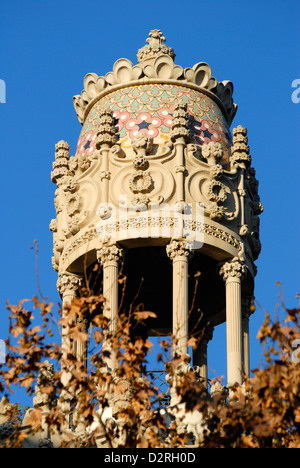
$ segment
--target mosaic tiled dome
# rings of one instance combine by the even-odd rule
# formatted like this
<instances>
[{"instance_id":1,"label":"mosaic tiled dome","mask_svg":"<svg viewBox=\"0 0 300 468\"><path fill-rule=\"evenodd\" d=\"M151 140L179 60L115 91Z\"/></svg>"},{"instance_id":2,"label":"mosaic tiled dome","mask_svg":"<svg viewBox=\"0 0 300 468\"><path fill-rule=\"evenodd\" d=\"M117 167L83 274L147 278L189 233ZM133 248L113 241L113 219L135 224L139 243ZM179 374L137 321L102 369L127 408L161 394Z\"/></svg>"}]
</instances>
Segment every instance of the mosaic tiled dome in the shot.
<instances>
[{"instance_id":1,"label":"mosaic tiled dome","mask_svg":"<svg viewBox=\"0 0 300 468\"><path fill-rule=\"evenodd\" d=\"M224 153L224 157L228 158L229 148L232 144L231 136L227 122L215 101L205 94L185 86L159 83L155 83L138 86L125 87L111 92L98 100L91 109L86 117L77 147L77 154L90 155L95 151L95 141L99 125L99 112L103 109L112 111L119 140L123 149L131 147L131 141L140 131L153 138L155 143L160 145L170 139L170 130L172 126L172 116L175 104L179 99L186 103L190 121L190 127L194 141L199 145L206 144L212 141L221 143Z\"/></svg>"},{"instance_id":2,"label":"mosaic tiled dome","mask_svg":"<svg viewBox=\"0 0 300 468\"><path fill-rule=\"evenodd\" d=\"M128 59L119 59L115 64L112 72L107 73L105 77L91 73L85 76L84 89L81 94L74 97L74 104L79 120L83 125L76 151L77 155L91 155L95 150L95 141L99 125L99 110L112 110L119 141L123 149L130 148L132 138L140 131L153 138L155 144L160 145L170 138L170 133L174 103L179 101L186 102L193 141L198 145L206 144L212 141L221 143L224 154L224 159L228 160L232 143L229 127L234 116L237 108L232 99L233 87L231 81L219 82L211 76L211 69L205 62L198 63L191 68L184 69L174 63L175 54L172 49L166 46L161 32L157 30L152 30L147 45L139 50L137 56L139 61L139 65L133 65Z\"/></svg>"}]
</instances>

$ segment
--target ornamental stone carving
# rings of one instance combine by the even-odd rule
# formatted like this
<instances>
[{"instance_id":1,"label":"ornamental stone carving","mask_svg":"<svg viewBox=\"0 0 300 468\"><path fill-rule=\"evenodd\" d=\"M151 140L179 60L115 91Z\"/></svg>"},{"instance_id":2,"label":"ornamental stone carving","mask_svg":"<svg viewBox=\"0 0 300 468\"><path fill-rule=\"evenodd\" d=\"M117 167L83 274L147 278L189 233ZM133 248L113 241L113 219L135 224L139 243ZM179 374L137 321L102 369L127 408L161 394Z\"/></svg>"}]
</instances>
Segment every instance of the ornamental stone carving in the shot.
<instances>
[{"instance_id":1,"label":"ornamental stone carving","mask_svg":"<svg viewBox=\"0 0 300 468\"><path fill-rule=\"evenodd\" d=\"M238 258L234 258L232 261L224 263L221 268L220 270L220 274L223 278L224 281L226 281L230 278L237 278L241 280L245 277L247 270L246 265L239 260Z\"/></svg>"},{"instance_id":2,"label":"ornamental stone carving","mask_svg":"<svg viewBox=\"0 0 300 468\"><path fill-rule=\"evenodd\" d=\"M142 69L139 65L134 66L130 60L122 58L115 62L113 67L113 71L106 74L105 80L108 84L113 86L119 84L123 83L127 83L131 81L139 80L142 76Z\"/></svg>"},{"instance_id":3,"label":"ornamental stone carving","mask_svg":"<svg viewBox=\"0 0 300 468\"><path fill-rule=\"evenodd\" d=\"M48 386L52 386L53 382L54 369L54 365L49 363L50 362L46 361L42 364L37 380L37 384L35 387L35 396L33 399L33 403L35 407L50 407L54 404L55 400L55 395L42 390Z\"/></svg>"},{"instance_id":4,"label":"ornamental stone carving","mask_svg":"<svg viewBox=\"0 0 300 468\"><path fill-rule=\"evenodd\" d=\"M249 153L249 150L247 134L247 129L239 125L238 127L233 129L233 145L231 149L231 159L234 163L238 164L243 168L249 167L251 163L251 157Z\"/></svg>"},{"instance_id":5,"label":"ornamental stone carving","mask_svg":"<svg viewBox=\"0 0 300 468\"><path fill-rule=\"evenodd\" d=\"M191 258L193 256L193 252L191 249L191 245L190 245L185 241L173 240L166 246L166 250L167 254L171 260L173 260L177 257L183 257L187 259Z\"/></svg>"},{"instance_id":6,"label":"ornamental stone carving","mask_svg":"<svg viewBox=\"0 0 300 468\"><path fill-rule=\"evenodd\" d=\"M59 188L64 182L64 178L69 175L69 160L70 156L69 151L69 144L61 139L55 146L56 151L55 154L55 160L53 163L53 170L51 173L51 178L52 182L56 184Z\"/></svg>"},{"instance_id":7,"label":"ornamental stone carving","mask_svg":"<svg viewBox=\"0 0 300 468\"><path fill-rule=\"evenodd\" d=\"M91 105L96 100L110 88L116 86L138 82L142 84L149 81L158 79L164 81L175 80L188 85L211 92L220 103L223 108L228 124L230 125L234 117L237 110L237 105L233 103L232 95L233 93L233 84L229 81L218 82L212 75L210 66L204 62L200 62L191 67L184 69L180 66L174 64L175 55L173 49L164 44L165 40L160 30L151 30L146 45L140 49L137 55L139 64L134 66L130 60L123 58L116 61L113 67L113 71L106 74L105 77L92 73L87 74L83 82L84 88L80 95L73 96L73 103L80 123L84 123Z\"/></svg>"},{"instance_id":8,"label":"ornamental stone carving","mask_svg":"<svg viewBox=\"0 0 300 468\"><path fill-rule=\"evenodd\" d=\"M212 142L207 143L202 146L202 156L206 161L208 164L213 165L217 165L222 158L223 157L223 153L222 148L220 143L210 141Z\"/></svg>"},{"instance_id":9,"label":"ornamental stone carving","mask_svg":"<svg viewBox=\"0 0 300 468\"><path fill-rule=\"evenodd\" d=\"M97 259L100 264L104 265L108 262L114 262L118 263L119 262L123 259L124 255L124 250L117 245L116 244L110 245L106 243L103 243L102 247L97 250Z\"/></svg>"},{"instance_id":10,"label":"ornamental stone carving","mask_svg":"<svg viewBox=\"0 0 300 468\"><path fill-rule=\"evenodd\" d=\"M134 151L137 155L143 155L151 153L153 146L153 138L149 138L146 134L141 131L139 131L131 141L132 147Z\"/></svg>"},{"instance_id":11,"label":"ornamental stone carving","mask_svg":"<svg viewBox=\"0 0 300 468\"><path fill-rule=\"evenodd\" d=\"M112 115L110 111L103 110L99 112L99 131L96 137L96 148L99 149L104 145L106 145L110 147L116 144L117 142L116 132Z\"/></svg>"},{"instance_id":12,"label":"ornamental stone carving","mask_svg":"<svg viewBox=\"0 0 300 468\"><path fill-rule=\"evenodd\" d=\"M87 157L87 155L78 154L78 155L70 157L69 166L70 170L73 174L78 176L85 172L85 171L89 169L91 163L91 159Z\"/></svg>"},{"instance_id":13,"label":"ornamental stone carving","mask_svg":"<svg viewBox=\"0 0 300 468\"><path fill-rule=\"evenodd\" d=\"M70 216L71 217L80 212L81 208L81 198L79 194L77 193L68 193L67 197L66 198L66 211L69 217Z\"/></svg>"},{"instance_id":14,"label":"ornamental stone carving","mask_svg":"<svg viewBox=\"0 0 300 468\"><path fill-rule=\"evenodd\" d=\"M210 201L219 202L223 202L226 200L227 196L226 191L226 187L222 182L214 180L213 180L209 182L207 193L208 198Z\"/></svg>"},{"instance_id":15,"label":"ornamental stone carving","mask_svg":"<svg viewBox=\"0 0 300 468\"><path fill-rule=\"evenodd\" d=\"M74 274L68 273L64 273L60 275L59 276L57 282L57 288L59 292L63 297L65 293L69 291L73 291L75 295L78 292L82 285L82 278L79 276Z\"/></svg>"},{"instance_id":16,"label":"ornamental stone carving","mask_svg":"<svg viewBox=\"0 0 300 468\"><path fill-rule=\"evenodd\" d=\"M189 120L187 110L187 104L182 102L183 103L179 102L174 105L174 109L172 122L171 135L171 140L174 141L182 137L185 141L189 141L191 138L191 134L189 126Z\"/></svg>"},{"instance_id":17,"label":"ornamental stone carving","mask_svg":"<svg viewBox=\"0 0 300 468\"><path fill-rule=\"evenodd\" d=\"M215 164L217 165L213 165L210 170L210 175L211 179L218 179L224 174L224 170L222 165L220 164Z\"/></svg>"},{"instance_id":18,"label":"ornamental stone carving","mask_svg":"<svg viewBox=\"0 0 300 468\"><path fill-rule=\"evenodd\" d=\"M131 141L132 147L135 153L134 157L133 162L135 169L140 170L144 170L148 168L149 164L146 158L146 154L151 153L153 146L153 138L150 138L141 131L135 135L135 136Z\"/></svg>"},{"instance_id":19,"label":"ornamental stone carving","mask_svg":"<svg viewBox=\"0 0 300 468\"><path fill-rule=\"evenodd\" d=\"M172 48L169 47L164 43L166 40L161 31L156 29L150 31L148 40L146 40L147 44L139 50L137 56L139 63L142 63L146 61L152 60L156 57L161 54L169 55L174 61L175 57L175 54Z\"/></svg>"},{"instance_id":20,"label":"ornamental stone carving","mask_svg":"<svg viewBox=\"0 0 300 468\"><path fill-rule=\"evenodd\" d=\"M152 190L153 184L153 180L149 173L145 173L141 169L134 174L130 177L129 184L130 190L134 193L148 193Z\"/></svg>"}]
</instances>

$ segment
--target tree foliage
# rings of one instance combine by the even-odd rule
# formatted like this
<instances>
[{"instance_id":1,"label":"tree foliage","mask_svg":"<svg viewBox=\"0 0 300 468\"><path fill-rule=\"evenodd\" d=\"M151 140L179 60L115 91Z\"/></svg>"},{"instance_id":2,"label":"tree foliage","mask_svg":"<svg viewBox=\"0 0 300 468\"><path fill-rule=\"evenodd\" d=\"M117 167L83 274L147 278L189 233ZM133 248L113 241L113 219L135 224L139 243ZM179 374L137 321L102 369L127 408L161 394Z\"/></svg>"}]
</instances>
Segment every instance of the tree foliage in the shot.
<instances>
[{"instance_id":1,"label":"tree foliage","mask_svg":"<svg viewBox=\"0 0 300 468\"><path fill-rule=\"evenodd\" d=\"M147 369L147 361L152 344L146 333L147 318L154 312L132 312L130 317L119 313L117 332L110 333L109 324L103 313L104 297L84 294L72 302L68 310L67 318L62 318L61 310L57 326L60 331L68 329L67 337L70 344L69 352L65 353L60 343L54 343L52 324L56 322L52 302L35 297L30 301L22 301L17 305L7 305L10 312L10 336L6 343L7 354L5 365L0 366L0 392L8 397L14 386L23 387L29 395L33 395L34 408L27 410L24 418L20 416L20 406L10 405L6 399L2 400L2 408L6 408L6 422L0 419L1 446L10 447L23 446L30 440L38 441L39 446L55 447L55 441L64 447L86 447L167 448L189 446L208 448L233 448L300 447L300 357L295 344L300 344L300 308L288 309L281 303L284 316L280 321L277 316L273 321L267 313L257 337L264 349L265 365L252 371L253 376L245 379L244 385L228 389L212 384L211 391L206 388L192 368L187 365L184 356L170 356L170 344L165 339L161 341L162 350L158 355L159 360L164 361L177 403L170 409L165 407L165 394L156 386ZM87 343L89 348L87 364L76 357L76 343ZM200 415L196 437L185 420L188 413ZM112 352L116 358L117 366L112 372L105 363ZM82 324L88 318L90 325L89 332L84 331ZM102 345L109 342L109 349ZM41 323L36 325L38 316Z\"/></svg>"}]
</instances>

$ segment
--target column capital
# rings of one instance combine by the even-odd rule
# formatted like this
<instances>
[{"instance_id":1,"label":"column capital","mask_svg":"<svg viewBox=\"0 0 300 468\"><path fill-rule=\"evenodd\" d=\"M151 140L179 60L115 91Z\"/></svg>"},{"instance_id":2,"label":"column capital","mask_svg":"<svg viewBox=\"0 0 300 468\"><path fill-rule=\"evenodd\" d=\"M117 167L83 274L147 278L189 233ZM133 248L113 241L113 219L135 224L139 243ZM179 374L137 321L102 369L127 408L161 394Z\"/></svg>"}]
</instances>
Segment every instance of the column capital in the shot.
<instances>
[{"instance_id":1,"label":"column capital","mask_svg":"<svg viewBox=\"0 0 300 468\"><path fill-rule=\"evenodd\" d=\"M66 272L59 275L57 282L57 288L59 292L62 296L68 291L73 291L71 292L77 293L80 288L82 285L82 280L81 276L74 274Z\"/></svg>"},{"instance_id":2,"label":"column capital","mask_svg":"<svg viewBox=\"0 0 300 468\"><path fill-rule=\"evenodd\" d=\"M117 263L121 261L124 256L124 249L120 248L117 244L109 244L104 242L101 247L97 250L97 259L100 264L104 265L109 262L115 262Z\"/></svg>"},{"instance_id":3,"label":"column capital","mask_svg":"<svg viewBox=\"0 0 300 468\"><path fill-rule=\"evenodd\" d=\"M173 260L177 257L183 257L187 259L191 258L192 257L194 252L191 250L191 246L188 242L180 240L173 240L166 246L166 250L167 254L171 260Z\"/></svg>"},{"instance_id":4,"label":"column capital","mask_svg":"<svg viewBox=\"0 0 300 468\"><path fill-rule=\"evenodd\" d=\"M246 264L242 262L236 257L230 261L223 264L220 269L220 274L223 278L224 282L225 281L232 279L237 279L242 280L246 274L247 269Z\"/></svg>"}]
</instances>

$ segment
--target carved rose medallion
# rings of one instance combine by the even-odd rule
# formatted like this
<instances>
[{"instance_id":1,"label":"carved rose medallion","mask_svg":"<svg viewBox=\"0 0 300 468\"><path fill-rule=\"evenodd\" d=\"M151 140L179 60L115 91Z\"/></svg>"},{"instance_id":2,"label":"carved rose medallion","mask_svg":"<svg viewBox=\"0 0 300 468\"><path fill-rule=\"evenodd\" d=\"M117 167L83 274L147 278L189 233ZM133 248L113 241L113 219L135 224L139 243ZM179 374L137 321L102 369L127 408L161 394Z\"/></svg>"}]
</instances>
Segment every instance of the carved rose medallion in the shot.
<instances>
[{"instance_id":1,"label":"carved rose medallion","mask_svg":"<svg viewBox=\"0 0 300 468\"><path fill-rule=\"evenodd\" d=\"M129 184L130 190L134 193L148 193L152 190L153 186L153 180L150 174L144 172L140 170L139 170L130 177Z\"/></svg>"}]
</instances>

